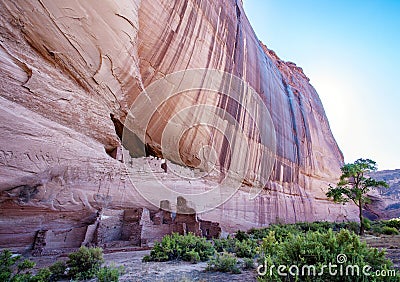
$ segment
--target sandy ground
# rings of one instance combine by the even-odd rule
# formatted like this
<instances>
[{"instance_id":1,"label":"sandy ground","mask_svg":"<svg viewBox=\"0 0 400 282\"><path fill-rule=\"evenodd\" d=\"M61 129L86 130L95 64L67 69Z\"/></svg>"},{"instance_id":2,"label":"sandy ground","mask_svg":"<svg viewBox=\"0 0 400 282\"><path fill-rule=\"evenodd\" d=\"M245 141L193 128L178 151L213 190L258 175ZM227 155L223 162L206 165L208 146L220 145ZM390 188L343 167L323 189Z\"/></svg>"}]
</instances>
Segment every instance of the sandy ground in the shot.
<instances>
[{"instance_id":1,"label":"sandy ground","mask_svg":"<svg viewBox=\"0 0 400 282\"><path fill-rule=\"evenodd\" d=\"M159 281L163 281L167 282L172 281L235 281L256 281L255 274L256 274L256 270L244 271L240 274L233 274L205 271L207 264L204 262L196 264L192 264L187 262L174 261L170 262L148 262L144 263L141 261L144 255L149 254L149 251L136 251L134 252L122 252L105 254L104 257L108 264L113 261L116 266L123 265L125 269L125 275L121 276L120 281L142 281L146 282Z\"/></svg>"},{"instance_id":2,"label":"sandy ground","mask_svg":"<svg viewBox=\"0 0 400 282\"><path fill-rule=\"evenodd\" d=\"M150 253L149 249L144 251L110 252L104 254L104 258L107 265L113 264L118 267L122 265L126 272L120 277L120 281L127 282L180 282L199 281L206 282L210 281L215 282L224 281L239 282L256 281L256 270L250 270L244 271L240 274L233 274L217 272L211 272L205 270L207 263L203 262L197 264L193 264L186 262L179 261L161 262L142 262L142 258ZM48 266L52 264L57 260L56 257L44 256L42 257L31 257L30 259L36 262L36 268ZM57 259L60 260L67 260L66 255Z\"/></svg>"}]
</instances>

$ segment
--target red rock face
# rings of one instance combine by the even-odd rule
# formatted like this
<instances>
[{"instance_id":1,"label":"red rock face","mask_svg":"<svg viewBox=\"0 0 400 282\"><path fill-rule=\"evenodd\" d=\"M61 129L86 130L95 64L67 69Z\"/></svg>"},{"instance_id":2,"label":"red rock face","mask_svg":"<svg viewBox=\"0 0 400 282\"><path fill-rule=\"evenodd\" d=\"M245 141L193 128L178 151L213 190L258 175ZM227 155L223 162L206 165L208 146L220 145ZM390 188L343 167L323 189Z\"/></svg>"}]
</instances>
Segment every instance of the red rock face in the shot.
<instances>
[{"instance_id":1,"label":"red rock face","mask_svg":"<svg viewBox=\"0 0 400 282\"><path fill-rule=\"evenodd\" d=\"M123 125L130 108L142 91L157 79L178 71L201 68L216 69L233 74L249 84L264 102L274 124L276 137L276 156L266 188L254 200L248 196L249 186L243 185L235 195L222 205L198 216L204 221L218 222L225 232L266 225L272 222L285 222L323 220L349 220L357 218L356 209L350 206L335 205L326 199L327 184L337 180L344 159L333 137L319 97L300 68L292 63L284 62L259 42L244 13L241 1L227 0L202 1L192 0L178 0L108 1L100 4L96 1L70 2L49 0L37 2L18 1L0 1L0 30L0 115L1 119L0 158L0 246L28 249L35 243L48 241L49 248L75 247L76 242L87 242L96 237L98 211L111 210L116 219L113 234L101 236L119 241L128 236L123 220L131 210L146 208L154 212L158 209L141 197L129 180L122 158L121 141ZM200 130L186 134L179 142L179 150L185 166L198 166L196 142L206 143L204 132ZM155 160L156 171L166 183L196 190L212 187L218 180L212 178L209 182L181 180ZM162 155L160 134L166 127L155 115L147 127L146 148L154 155ZM153 179L154 172L143 168L144 159L132 160L133 176L142 186L157 191L160 184ZM158 114L165 118L182 107L198 103L196 99L172 99L163 105ZM240 111L240 105L222 104L210 99L208 103L228 111ZM248 166L258 170L256 142L250 148L255 156L248 159ZM245 109L253 114L258 125L263 125L262 115L250 106ZM133 232L136 242L141 240L136 233L150 230L155 221ZM221 165L226 162L226 153L221 144L217 153ZM56 243L62 233L70 244ZM238 119L240 125L249 127L249 119ZM196 229L214 226L210 222ZM242 182L249 184L253 179L249 177ZM130 225L140 226L139 219Z\"/></svg>"}]
</instances>

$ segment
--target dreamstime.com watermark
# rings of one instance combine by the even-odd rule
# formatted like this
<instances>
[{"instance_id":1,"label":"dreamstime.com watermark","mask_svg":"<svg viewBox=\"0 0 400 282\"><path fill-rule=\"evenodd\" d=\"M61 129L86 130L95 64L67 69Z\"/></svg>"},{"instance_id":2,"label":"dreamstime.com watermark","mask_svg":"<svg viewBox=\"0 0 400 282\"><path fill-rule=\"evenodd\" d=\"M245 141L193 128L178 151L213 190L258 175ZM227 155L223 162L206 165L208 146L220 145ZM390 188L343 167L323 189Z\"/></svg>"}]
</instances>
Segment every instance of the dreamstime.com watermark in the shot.
<instances>
[{"instance_id":1,"label":"dreamstime.com watermark","mask_svg":"<svg viewBox=\"0 0 400 282\"><path fill-rule=\"evenodd\" d=\"M355 264L346 264L347 260L347 256L344 254L339 254L336 259L336 263L329 262L328 264L323 264L318 266L318 270L316 265L301 265L303 266L295 265L268 265L267 260L264 260L264 264L260 264L257 268L257 271L260 276L268 276L272 277L276 274L283 277L290 276L294 277L303 276L321 276L325 275L334 276L361 276L384 277L396 277L396 270L383 268L379 270L373 270L371 266L367 265L361 267Z\"/></svg>"}]
</instances>

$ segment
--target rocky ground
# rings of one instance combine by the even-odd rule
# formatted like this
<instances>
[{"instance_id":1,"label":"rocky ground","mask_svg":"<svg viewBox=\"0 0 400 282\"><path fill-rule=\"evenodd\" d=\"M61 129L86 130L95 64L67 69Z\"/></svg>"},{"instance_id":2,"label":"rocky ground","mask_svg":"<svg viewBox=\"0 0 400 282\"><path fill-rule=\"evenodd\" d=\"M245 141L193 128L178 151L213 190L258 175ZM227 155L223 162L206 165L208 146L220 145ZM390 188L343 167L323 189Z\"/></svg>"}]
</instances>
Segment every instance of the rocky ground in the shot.
<instances>
[{"instance_id":1,"label":"rocky ground","mask_svg":"<svg viewBox=\"0 0 400 282\"><path fill-rule=\"evenodd\" d=\"M366 236L363 240L369 245L376 248L381 249L385 249L386 251L386 256L394 263L394 267L398 269L400 269L400 235L398 236L383 235L380 237L370 236Z\"/></svg>"}]
</instances>

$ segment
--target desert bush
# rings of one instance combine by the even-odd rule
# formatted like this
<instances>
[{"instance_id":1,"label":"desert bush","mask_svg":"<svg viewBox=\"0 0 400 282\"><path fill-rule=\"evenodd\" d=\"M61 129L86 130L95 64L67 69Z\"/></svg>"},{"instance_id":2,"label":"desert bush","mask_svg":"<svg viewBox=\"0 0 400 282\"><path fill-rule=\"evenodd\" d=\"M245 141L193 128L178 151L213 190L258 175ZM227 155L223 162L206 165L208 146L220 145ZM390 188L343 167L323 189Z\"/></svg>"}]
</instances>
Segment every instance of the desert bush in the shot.
<instances>
[{"instance_id":1,"label":"desert bush","mask_svg":"<svg viewBox=\"0 0 400 282\"><path fill-rule=\"evenodd\" d=\"M307 233L305 232L314 231L325 232L331 229L335 230L339 230L347 227L351 223L344 223L320 222L300 222L293 224L272 224L265 228L250 229L248 232L252 238L257 239L261 239L267 237L272 230L275 234L275 236L279 241L285 239L289 233L292 234Z\"/></svg>"},{"instance_id":2,"label":"desert bush","mask_svg":"<svg viewBox=\"0 0 400 282\"><path fill-rule=\"evenodd\" d=\"M339 223L333 222L326 222L324 221L320 222L316 222L301 222L293 224L272 224L265 228L258 228L250 229L248 232L251 238L257 239L261 239L267 237L270 231L274 231L275 235L278 241L285 240L288 234L295 234L306 233L310 231L313 232L319 231L318 232L322 233L326 232L331 229L338 232L343 229L346 229L353 232L358 232L360 227L358 222L343 222ZM363 221L366 223L369 229L371 224L368 220Z\"/></svg>"},{"instance_id":3,"label":"desert bush","mask_svg":"<svg viewBox=\"0 0 400 282\"><path fill-rule=\"evenodd\" d=\"M206 261L210 256L214 254L215 250L212 244L205 239L194 235L191 233L185 236L174 233L173 234L164 236L160 242L156 242L153 248L150 253L150 257L146 257L146 261L158 261L179 260L190 261L192 262L200 260L201 261Z\"/></svg>"},{"instance_id":4,"label":"desert bush","mask_svg":"<svg viewBox=\"0 0 400 282\"><path fill-rule=\"evenodd\" d=\"M227 252L231 253L235 252L235 246L236 240L232 238L222 238L220 239L214 239L213 242L214 247L217 252Z\"/></svg>"},{"instance_id":5,"label":"desert bush","mask_svg":"<svg viewBox=\"0 0 400 282\"><path fill-rule=\"evenodd\" d=\"M252 258L256 255L257 241L246 234L247 236L239 235L240 241L237 237L233 238L214 239L213 242L215 250L218 252L235 253L237 257L242 258Z\"/></svg>"},{"instance_id":6,"label":"desert bush","mask_svg":"<svg viewBox=\"0 0 400 282\"><path fill-rule=\"evenodd\" d=\"M257 239L261 239L267 236L270 231L267 226L267 228L252 228L247 231L247 232L251 237L252 238Z\"/></svg>"},{"instance_id":7,"label":"desert bush","mask_svg":"<svg viewBox=\"0 0 400 282\"><path fill-rule=\"evenodd\" d=\"M61 261L58 261L49 267L49 269L51 273L51 280L56 281L61 279L65 277L66 275L66 269L67 267L65 262Z\"/></svg>"},{"instance_id":8,"label":"desert bush","mask_svg":"<svg viewBox=\"0 0 400 282\"><path fill-rule=\"evenodd\" d=\"M245 232L244 231L238 230L235 235L235 239L239 241L249 240L247 239L249 239L249 235Z\"/></svg>"},{"instance_id":9,"label":"desert bush","mask_svg":"<svg viewBox=\"0 0 400 282\"><path fill-rule=\"evenodd\" d=\"M232 254L224 253L221 254L217 253L216 255L209 260L207 266L206 270L210 271L214 271L227 272L237 274L241 272L239 267L238 266L238 261L236 257Z\"/></svg>"},{"instance_id":10,"label":"desert bush","mask_svg":"<svg viewBox=\"0 0 400 282\"><path fill-rule=\"evenodd\" d=\"M183 255L183 259L184 261L188 261L194 264L198 263L200 260L200 258L199 254L195 251L193 250L192 250L185 252Z\"/></svg>"},{"instance_id":11,"label":"desert bush","mask_svg":"<svg viewBox=\"0 0 400 282\"><path fill-rule=\"evenodd\" d=\"M400 230L400 218L394 218L386 221L384 221L386 226L395 228L399 230Z\"/></svg>"},{"instance_id":12,"label":"desert bush","mask_svg":"<svg viewBox=\"0 0 400 282\"><path fill-rule=\"evenodd\" d=\"M343 229L339 233L334 233L330 228L327 232L311 231L304 233L288 234L285 239L279 239L273 230L263 240L261 247L261 257L259 262L266 271L266 275L258 277L260 281L288 281L286 277L278 275L277 271L273 271L271 276L268 267L272 265L278 266L283 265L288 267L295 264L299 270L299 274L291 278L297 281L364 281L366 277L361 274L360 276L344 276L340 275L334 276L330 275L326 268L322 275L320 275L323 265L333 264L340 265L337 255L341 254L346 256L346 260L342 266L353 265L358 265L361 271L365 265L371 266L371 273L376 270L392 266L391 262L385 258L385 253L375 248L370 248L366 244L361 242L358 236L353 232ZM309 270L307 268L303 276L301 271L303 266L311 266L315 266L315 272L319 275L307 275ZM375 281L391 281L389 280L379 280L379 277L374 277ZM291 275L286 271L289 277Z\"/></svg>"},{"instance_id":13,"label":"desert bush","mask_svg":"<svg viewBox=\"0 0 400 282\"><path fill-rule=\"evenodd\" d=\"M314 222L302 222L294 224L297 228L298 229L304 232L312 231L316 231L323 232L327 231L330 229L334 229L335 227L335 223L327 222L321 222L318 221Z\"/></svg>"},{"instance_id":14,"label":"desert bush","mask_svg":"<svg viewBox=\"0 0 400 282\"><path fill-rule=\"evenodd\" d=\"M150 255L146 255L142 258L142 262L149 262L153 260L151 256Z\"/></svg>"},{"instance_id":15,"label":"desert bush","mask_svg":"<svg viewBox=\"0 0 400 282\"><path fill-rule=\"evenodd\" d=\"M372 221L371 224L371 229L373 233L377 235L381 234L394 235L398 235L400 228L399 230L400 224L400 220L398 219L392 219L390 220L386 220Z\"/></svg>"},{"instance_id":16,"label":"desert bush","mask_svg":"<svg viewBox=\"0 0 400 282\"><path fill-rule=\"evenodd\" d=\"M287 237L289 233L292 234L296 234L304 232L299 226L300 225L290 224L273 224L265 228L255 229L250 229L248 233L250 234L252 238L257 239L262 239L268 236L268 235L272 230L279 241L283 240Z\"/></svg>"},{"instance_id":17,"label":"desert bush","mask_svg":"<svg viewBox=\"0 0 400 282\"><path fill-rule=\"evenodd\" d=\"M365 230L369 231L370 229L371 231L371 222L368 218L364 217L363 216L363 221Z\"/></svg>"},{"instance_id":18,"label":"desert bush","mask_svg":"<svg viewBox=\"0 0 400 282\"><path fill-rule=\"evenodd\" d=\"M11 251L6 249L0 255L0 281L8 281L11 277L13 273L13 271L12 267L14 267L16 263L20 258L20 256L13 256L12 252Z\"/></svg>"},{"instance_id":19,"label":"desert bush","mask_svg":"<svg viewBox=\"0 0 400 282\"><path fill-rule=\"evenodd\" d=\"M251 238L258 240L268 236L270 231L274 231L278 241L285 239L289 233L294 234L305 233L310 231L314 232L317 231L321 233L327 232L330 229L338 232L343 229L346 229L355 233L359 232L360 226L359 222L320 222L301 222L293 224L272 224L265 228L256 228L250 229L247 233L248 237L242 234L242 231L238 231L235 238L241 241ZM365 230L370 230L376 234L382 234L382 228L385 226L392 227L400 230L400 219L396 219L377 221L371 221L366 218L363 218ZM232 241L234 240L229 241L228 239L219 239L222 241L216 241L216 251L223 251L234 252Z\"/></svg>"},{"instance_id":20,"label":"desert bush","mask_svg":"<svg viewBox=\"0 0 400 282\"><path fill-rule=\"evenodd\" d=\"M243 261L243 269L247 270L249 269L253 269L254 267L254 260L250 258L244 258Z\"/></svg>"},{"instance_id":21,"label":"desert bush","mask_svg":"<svg viewBox=\"0 0 400 282\"><path fill-rule=\"evenodd\" d=\"M97 273L97 278L98 282L118 282L119 280L120 275L123 274L124 270L124 269L122 266L118 267L118 268L113 265L109 266L101 267Z\"/></svg>"},{"instance_id":22,"label":"desert bush","mask_svg":"<svg viewBox=\"0 0 400 282\"><path fill-rule=\"evenodd\" d=\"M66 264L60 261L56 262L48 268L39 269L36 275L33 275L30 271L35 265L35 263L27 259L23 260L20 255L13 255L11 251L5 249L0 255L0 281L9 282L42 282L57 281L64 278L70 278L80 280L91 278L98 276L98 281L103 282L104 281L110 282L117 281L122 269L113 267L104 267L100 269L100 267L103 262L102 249L98 248L88 248L82 247L77 251L68 255L69 259ZM70 269L66 275L67 264Z\"/></svg>"},{"instance_id":23,"label":"desert bush","mask_svg":"<svg viewBox=\"0 0 400 282\"><path fill-rule=\"evenodd\" d=\"M344 226L345 226L344 228L352 232L357 233L359 232L360 228L360 224L357 222L346 222Z\"/></svg>"},{"instance_id":24,"label":"desert bush","mask_svg":"<svg viewBox=\"0 0 400 282\"><path fill-rule=\"evenodd\" d=\"M70 253L68 256L67 266L69 267L68 276L78 280L82 279L86 279L95 277L100 268L103 261L103 254L101 248L92 248L82 247L75 252Z\"/></svg>"},{"instance_id":25,"label":"desert bush","mask_svg":"<svg viewBox=\"0 0 400 282\"><path fill-rule=\"evenodd\" d=\"M19 255L14 255L11 251L6 249L0 255L0 281L23 282L35 281L34 276L30 273L31 269L35 266L35 263L31 261L26 259L21 262L22 257Z\"/></svg>"},{"instance_id":26,"label":"desert bush","mask_svg":"<svg viewBox=\"0 0 400 282\"><path fill-rule=\"evenodd\" d=\"M38 273L29 280L31 282L43 282L56 281L51 278L52 273L49 268L43 268L39 270Z\"/></svg>"},{"instance_id":27,"label":"desert bush","mask_svg":"<svg viewBox=\"0 0 400 282\"><path fill-rule=\"evenodd\" d=\"M374 225L372 228L372 232L374 235L378 235L382 234L382 226L378 225Z\"/></svg>"},{"instance_id":28,"label":"desert bush","mask_svg":"<svg viewBox=\"0 0 400 282\"><path fill-rule=\"evenodd\" d=\"M247 240L240 241L236 241L234 251L237 257L242 258L253 258L256 254L257 242L253 239L245 239Z\"/></svg>"},{"instance_id":29,"label":"desert bush","mask_svg":"<svg viewBox=\"0 0 400 282\"><path fill-rule=\"evenodd\" d=\"M374 221L372 222L371 223L371 229L372 233L374 233L376 235L382 234L382 229L384 225L382 222L383 221Z\"/></svg>"},{"instance_id":30,"label":"desert bush","mask_svg":"<svg viewBox=\"0 0 400 282\"><path fill-rule=\"evenodd\" d=\"M381 234L390 235L399 235L399 232L397 228L388 226L383 226L381 230Z\"/></svg>"},{"instance_id":31,"label":"desert bush","mask_svg":"<svg viewBox=\"0 0 400 282\"><path fill-rule=\"evenodd\" d=\"M31 271L35 265L34 262L27 259L23 260L20 255L14 255L11 251L6 249L1 252L0 257L0 281L9 282L46 282L50 281L51 272L48 268L44 268L39 270L36 275L32 275Z\"/></svg>"},{"instance_id":32,"label":"desert bush","mask_svg":"<svg viewBox=\"0 0 400 282\"><path fill-rule=\"evenodd\" d=\"M333 228L331 229L337 232L338 232L343 229L345 229L355 233L358 233L360 229L360 224L357 222L349 221L351 222L341 222L333 223Z\"/></svg>"}]
</instances>

